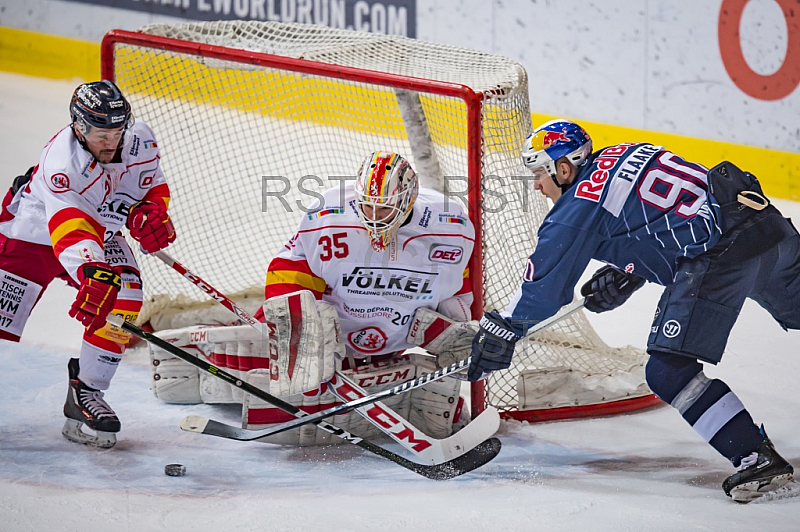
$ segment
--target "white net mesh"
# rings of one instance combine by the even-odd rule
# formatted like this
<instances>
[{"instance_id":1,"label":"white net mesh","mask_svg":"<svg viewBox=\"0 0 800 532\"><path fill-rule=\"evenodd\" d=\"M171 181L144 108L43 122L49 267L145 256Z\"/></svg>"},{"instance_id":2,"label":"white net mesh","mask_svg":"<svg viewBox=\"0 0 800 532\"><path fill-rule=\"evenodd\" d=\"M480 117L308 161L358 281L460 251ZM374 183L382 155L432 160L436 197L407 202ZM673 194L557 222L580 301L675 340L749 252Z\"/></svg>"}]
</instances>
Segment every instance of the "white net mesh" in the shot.
<instances>
[{"instance_id":1,"label":"white net mesh","mask_svg":"<svg viewBox=\"0 0 800 532\"><path fill-rule=\"evenodd\" d=\"M439 167L451 196L467 199L468 179L479 180L484 194L482 255L485 309L503 308L517 287L525 261L535 244L537 229L548 208L543 198L517 176L528 175L519 162L519 148L531 129L526 72L516 62L494 55L410 39L296 24L230 21L145 26L140 33L390 74L379 82L336 79L303 66L304 72L261 66L247 60L167 51L154 46L117 42L113 49L115 78L139 117L155 130L173 197L170 210L179 238L168 251L224 294L259 302L269 261L292 236L305 208L312 206L314 194L353 178L362 158L379 149L401 152L420 173L423 186L442 189L441 177L419 169ZM487 402L503 410L568 406L581 403L554 404L551 397L539 404L518 380L521 372L570 371L578 375L615 377L642 366L645 355L631 348L609 348L595 333L580 312L540 335L538 343L521 342L513 367L487 380ZM467 103L461 98L440 95L435 88L416 88L429 139L410 122L392 74L464 85L482 96L480 163L482 176L469 176ZM140 256L146 296L142 319L212 303L195 287L155 259ZM621 399L650 392L636 388L621 392Z\"/></svg>"}]
</instances>

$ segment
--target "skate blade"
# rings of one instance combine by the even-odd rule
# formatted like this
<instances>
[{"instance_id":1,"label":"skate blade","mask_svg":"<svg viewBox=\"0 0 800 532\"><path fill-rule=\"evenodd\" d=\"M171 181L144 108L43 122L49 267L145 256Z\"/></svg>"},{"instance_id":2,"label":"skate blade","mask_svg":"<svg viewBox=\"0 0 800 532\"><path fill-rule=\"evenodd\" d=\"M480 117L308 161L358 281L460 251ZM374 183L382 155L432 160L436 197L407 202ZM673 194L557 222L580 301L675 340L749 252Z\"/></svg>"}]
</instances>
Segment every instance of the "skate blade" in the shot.
<instances>
[{"instance_id":1,"label":"skate blade","mask_svg":"<svg viewBox=\"0 0 800 532\"><path fill-rule=\"evenodd\" d=\"M790 481L784 485L772 491L766 493L762 496L754 500L749 504L758 504L785 499L800 497L800 483L794 481Z\"/></svg>"},{"instance_id":2,"label":"skate blade","mask_svg":"<svg viewBox=\"0 0 800 532\"><path fill-rule=\"evenodd\" d=\"M742 484L731 490L731 498L735 501L741 503L749 503L757 501L765 502L768 500L774 500L796 496L800 495L800 488L793 480L793 476L790 472L786 474L773 477L767 484L760 480ZM789 495L795 491L799 491L797 494Z\"/></svg>"},{"instance_id":3,"label":"skate blade","mask_svg":"<svg viewBox=\"0 0 800 532\"><path fill-rule=\"evenodd\" d=\"M99 431L95 431L95 435L87 433L82 430L84 423L70 418L67 418L62 429L62 435L67 439L73 442L100 448L112 448L116 443L116 434L114 433Z\"/></svg>"}]
</instances>

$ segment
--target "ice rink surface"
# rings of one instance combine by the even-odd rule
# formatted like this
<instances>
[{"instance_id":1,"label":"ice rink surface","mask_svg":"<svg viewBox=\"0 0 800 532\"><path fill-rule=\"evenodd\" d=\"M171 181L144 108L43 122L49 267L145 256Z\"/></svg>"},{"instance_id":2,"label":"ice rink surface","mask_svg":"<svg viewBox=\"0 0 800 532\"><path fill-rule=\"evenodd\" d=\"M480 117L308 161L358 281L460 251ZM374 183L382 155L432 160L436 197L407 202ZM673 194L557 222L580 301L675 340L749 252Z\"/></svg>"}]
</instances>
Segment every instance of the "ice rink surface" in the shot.
<instances>
[{"instance_id":1,"label":"ice rink surface","mask_svg":"<svg viewBox=\"0 0 800 532\"><path fill-rule=\"evenodd\" d=\"M66 314L75 293L56 280L33 312L20 344L0 343L1 390L0 395L0 531L199 531L332 531L435 530L490 531L572 530L632 531L743 530L791 531L800 529L800 498L738 506L725 496L719 485L734 469L696 434L672 408L666 406L616 417L529 425L503 422L499 435L504 447L496 459L476 471L443 483L427 480L351 445L297 449L252 442L229 441L181 431L177 426L185 415L196 414L236 424L239 417L238 407L201 405L181 406L163 404L151 394L147 351L139 349L128 351L106 397L123 422L115 448L102 451L68 442L60 434L67 383L66 361L79 352L81 326ZM748 302L735 327L721 366L706 368L707 375L723 379L737 393L758 423L763 423L780 453L800 467L799 332L784 332L760 307ZM35 163L43 144L68 122L68 101L77 82L58 82L0 72L0 185L4 191L14 177ZM660 287L648 285L617 311L589 317L608 344L644 347ZM165 477L164 465L175 462L187 465L186 477ZM800 220L800 203L775 201L784 214Z\"/></svg>"}]
</instances>

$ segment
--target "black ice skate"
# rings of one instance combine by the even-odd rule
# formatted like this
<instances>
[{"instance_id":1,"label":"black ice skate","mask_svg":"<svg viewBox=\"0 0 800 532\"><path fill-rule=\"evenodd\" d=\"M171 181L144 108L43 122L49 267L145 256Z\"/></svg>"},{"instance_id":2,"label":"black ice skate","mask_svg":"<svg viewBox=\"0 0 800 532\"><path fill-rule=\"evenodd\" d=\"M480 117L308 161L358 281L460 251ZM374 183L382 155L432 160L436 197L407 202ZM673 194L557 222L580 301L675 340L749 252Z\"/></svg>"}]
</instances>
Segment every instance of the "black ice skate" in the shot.
<instances>
[{"instance_id":1,"label":"black ice skate","mask_svg":"<svg viewBox=\"0 0 800 532\"><path fill-rule=\"evenodd\" d=\"M79 359L70 359L68 364L69 378L69 386L67 398L64 407L64 414L67 418L61 433L70 441L103 448L109 448L114 446L116 442L116 432L120 431L121 424L115 413L103 398L103 393L88 386L78 379ZM84 424L95 432L95 435L85 433L80 429Z\"/></svg>"},{"instance_id":2,"label":"black ice skate","mask_svg":"<svg viewBox=\"0 0 800 532\"><path fill-rule=\"evenodd\" d=\"M725 493L731 497L735 502L748 503L780 488L793 480L793 467L777 453L772 443L764 432L762 426L761 430L765 440L757 450L742 460L739 470L724 481L722 486Z\"/></svg>"}]
</instances>

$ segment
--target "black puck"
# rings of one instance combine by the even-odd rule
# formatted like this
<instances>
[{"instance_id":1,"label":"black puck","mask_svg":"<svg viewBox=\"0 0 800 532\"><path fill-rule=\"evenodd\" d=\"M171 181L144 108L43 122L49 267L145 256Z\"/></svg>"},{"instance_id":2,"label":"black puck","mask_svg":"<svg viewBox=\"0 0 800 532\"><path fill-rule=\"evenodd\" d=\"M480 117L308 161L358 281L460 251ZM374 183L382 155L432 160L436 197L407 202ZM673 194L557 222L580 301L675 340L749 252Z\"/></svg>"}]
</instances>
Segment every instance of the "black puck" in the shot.
<instances>
[{"instance_id":1,"label":"black puck","mask_svg":"<svg viewBox=\"0 0 800 532\"><path fill-rule=\"evenodd\" d=\"M186 467L182 464L166 464L164 471L166 475L175 477L182 476L186 475Z\"/></svg>"}]
</instances>

